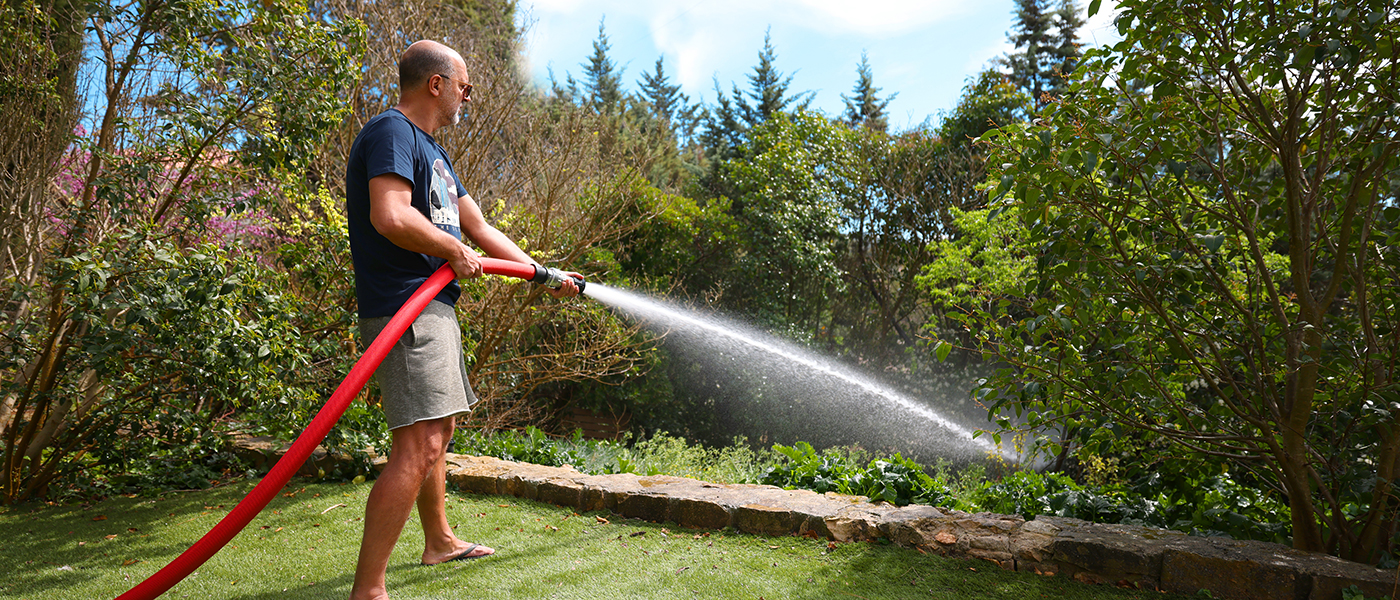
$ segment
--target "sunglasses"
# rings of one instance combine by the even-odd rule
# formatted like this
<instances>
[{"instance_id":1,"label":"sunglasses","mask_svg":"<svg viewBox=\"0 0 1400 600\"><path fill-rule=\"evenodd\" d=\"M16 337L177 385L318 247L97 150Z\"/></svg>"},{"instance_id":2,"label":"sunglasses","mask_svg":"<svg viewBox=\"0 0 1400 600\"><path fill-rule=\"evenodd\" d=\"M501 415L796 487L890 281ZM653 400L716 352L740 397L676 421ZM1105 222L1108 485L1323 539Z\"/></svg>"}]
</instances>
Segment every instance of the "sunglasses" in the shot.
<instances>
[{"instance_id":1,"label":"sunglasses","mask_svg":"<svg viewBox=\"0 0 1400 600\"><path fill-rule=\"evenodd\" d=\"M439 74L439 76L455 83L459 86L459 91L465 99L470 99L473 86L471 83L463 82L459 81L454 78L444 74Z\"/></svg>"}]
</instances>

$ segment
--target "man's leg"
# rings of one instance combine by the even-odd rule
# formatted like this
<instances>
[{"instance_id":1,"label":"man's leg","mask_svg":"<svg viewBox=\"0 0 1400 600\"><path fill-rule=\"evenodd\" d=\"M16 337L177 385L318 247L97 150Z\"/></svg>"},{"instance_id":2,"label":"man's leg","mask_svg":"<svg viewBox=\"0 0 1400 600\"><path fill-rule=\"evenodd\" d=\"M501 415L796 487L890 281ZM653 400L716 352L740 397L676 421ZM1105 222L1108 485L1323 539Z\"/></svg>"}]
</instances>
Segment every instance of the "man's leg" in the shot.
<instances>
[{"instance_id":1,"label":"man's leg","mask_svg":"<svg viewBox=\"0 0 1400 600\"><path fill-rule=\"evenodd\" d=\"M427 476L420 489L417 499L417 508L425 539L425 548L420 560L425 564L437 564L461 555L471 544L457 538L452 530L445 511L445 491L446 476L445 465L446 443L431 472ZM466 556L477 557L492 554L494 550L483 545L478 545ZM455 426L454 419L449 416L446 420L446 439L450 439Z\"/></svg>"},{"instance_id":2,"label":"man's leg","mask_svg":"<svg viewBox=\"0 0 1400 600\"><path fill-rule=\"evenodd\" d=\"M388 463L375 482L366 504L363 536L350 600L374 600L387 598L385 575L390 555L421 491L426 477L435 471L435 465L442 464L447 442L442 419L419 422L392 430L392 446Z\"/></svg>"}]
</instances>

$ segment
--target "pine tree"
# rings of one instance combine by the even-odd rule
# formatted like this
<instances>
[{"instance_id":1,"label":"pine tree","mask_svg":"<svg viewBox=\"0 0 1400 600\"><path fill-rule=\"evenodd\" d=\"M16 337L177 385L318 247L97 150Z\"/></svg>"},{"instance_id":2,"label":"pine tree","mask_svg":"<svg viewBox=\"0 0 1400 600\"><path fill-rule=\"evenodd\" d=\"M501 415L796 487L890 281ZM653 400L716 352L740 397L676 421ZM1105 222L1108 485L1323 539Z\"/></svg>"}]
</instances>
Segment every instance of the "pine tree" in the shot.
<instances>
[{"instance_id":1,"label":"pine tree","mask_svg":"<svg viewBox=\"0 0 1400 600\"><path fill-rule=\"evenodd\" d=\"M1058 85L1055 92L1058 97L1066 88L1065 79L1077 66L1082 54L1078 41L1078 31L1086 22L1074 0L1064 0L1056 13L1056 25L1058 30L1055 39L1056 46L1055 55L1058 62L1056 66L1059 76Z\"/></svg>"},{"instance_id":2,"label":"pine tree","mask_svg":"<svg viewBox=\"0 0 1400 600\"><path fill-rule=\"evenodd\" d=\"M689 99L685 94L680 93L680 84L671 84L664 71L662 58L658 56L653 73L643 72L642 77L638 84L643 96L650 103L653 115L660 120L670 123L675 116L686 111L686 105Z\"/></svg>"},{"instance_id":3,"label":"pine tree","mask_svg":"<svg viewBox=\"0 0 1400 600\"><path fill-rule=\"evenodd\" d=\"M1006 56L1005 63L1010 69L1010 79L1018 87L1030 93L1038 105L1042 104L1042 97L1052 84L1053 75L1048 54L1054 51L1053 16L1047 9L1049 0L1018 0L1015 12L1015 23L1008 37L1018 51Z\"/></svg>"},{"instance_id":4,"label":"pine tree","mask_svg":"<svg viewBox=\"0 0 1400 600\"><path fill-rule=\"evenodd\" d=\"M873 85L873 74L866 53L863 51L861 61L857 69L858 79L853 89L851 98L841 95L846 107L844 118L852 127L863 126L884 133L888 126L885 110L887 106L897 93L882 100L877 95L880 89Z\"/></svg>"},{"instance_id":5,"label":"pine tree","mask_svg":"<svg viewBox=\"0 0 1400 600\"><path fill-rule=\"evenodd\" d=\"M796 104L795 108L804 109L810 104L812 93L806 92L791 96L786 95L793 76L784 76L775 66L777 55L771 43L771 30L765 33L764 47L759 54L759 64L754 67L754 72L748 76L750 90L746 93L741 92L736 84L733 89L733 99L739 114L749 126L760 124L775 114L785 111L790 105ZM754 100L755 104L750 104L748 99Z\"/></svg>"},{"instance_id":6,"label":"pine tree","mask_svg":"<svg viewBox=\"0 0 1400 600\"><path fill-rule=\"evenodd\" d=\"M601 112L613 112L618 106L622 99L621 82L622 72L607 54L611 47L604 25L604 21L600 19L598 37L593 43L593 54L587 63L583 63L584 71L584 89L587 104Z\"/></svg>"},{"instance_id":7,"label":"pine tree","mask_svg":"<svg viewBox=\"0 0 1400 600\"><path fill-rule=\"evenodd\" d=\"M1077 63L1081 54L1077 43L1078 29L1085 23L1074 0L1060 0L1057 8L1052 0L1017 0L1014 25L1007 37L1018 49L1000 61L1010 69L1009 77L1015 85L1030 94L1039 107L1053 99L1062 96L1067 88L1067 77Z\"/></svg>"}]
</instances>

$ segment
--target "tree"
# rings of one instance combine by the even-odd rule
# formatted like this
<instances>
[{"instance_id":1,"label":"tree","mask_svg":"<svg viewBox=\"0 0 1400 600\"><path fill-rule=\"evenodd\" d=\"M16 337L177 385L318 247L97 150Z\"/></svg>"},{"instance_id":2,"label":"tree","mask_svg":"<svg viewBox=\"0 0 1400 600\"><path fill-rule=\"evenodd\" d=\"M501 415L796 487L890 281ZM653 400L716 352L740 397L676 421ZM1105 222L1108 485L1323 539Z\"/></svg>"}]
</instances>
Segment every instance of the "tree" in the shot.
<instances>
[{"instance_id":1,"label":"tree","mask_svg":"<svg viewBox=\"0 0 1400 600\"><path fill-rule=\"evenodd\" d=\"M588 62L583 64L584 72L583 89L586 103L597 111L610 113L616 111L623 98L621 87L622 72L607 54L611 47L608 37L605 32L604 23L600 18L598 37L593 43L593 53Z\"/></svg>"},{"instance_id":2,"label":"tree","mask_svg":"<svg viewBox=\"0 0 1400 600\"><path fill-rule=\"evenodd\" d=\"M739 115L749 127L756 126L777 114L788 110L790 106L799 110L805 109L810 103L813 93L807 92L791 95L787 95L793 76L785 76L775 65L777 54L771 42L771 31L765 33L763 49L759 53L759 62L747 77L750 85L747 93L741 92L736 84L732 91L733 100Z\"/></svg>"},{"instance_id":3,"label":"tree","mask_svg":"<svg viewBox=\"0 0 1400 600\"><path fill-rule=\"evenodd\" d=\"M882 100L878 98L879 88L874 87L872 71L866 55L863 51L860 64L857 69L858 79L852 90L852 97L848 98L843 95L842 99L846 107L844 118L851 126L863 126L885 133L888 125L885 110L888 105L898 94L893 94Z\"/></svg>"},{"instance_id":4,"label":"tree","mask_svg":"<svg viewBox=\"0 0 1400 600\"><path fill-rule=\"evenodd\" d=\"M686 106L689 99L685 94L681 93L679 84L671 84L664 70L662 57L658 57L652 73L642 73L642 79L638 84L644 98L649 102L652 113L657 119L670 123L672 119L687 112Z\"/></svg>"},{"instance_id":5,"label":"tree","mask_svg":"<svg viewBox=\"0 0 1400 600\"><path fill-rule=\"evenodd\" d=\"M970 149L974 140L991 130L1023 121L1025 116L1030 113L1034 105L1031 97L1025 92L1013 85L1008 77L991 68L968 80L958 103L952 111L945 115L938 128L939 135L950 144Z\"/></svg>"},{"instance_id":6,"label":"tree","mask_svg":"<svg viewBox=\"0 0 1400 600\"><path fill-rule=\"evenodd\" d=\"M1079 432L1069 439L1045 438L1048 445L1093 443L1089 432L1126 428L1171 444L1176 460L1217 461L1275 491L1289 506L1293 546L1371 563L1392 550L1400 461L1400 390L1394 371L1400 360L1400 251L1400 150L1394 81L1400 76L1400 19L1388 2L1186 2L1180 6L1137 0L1120 2L1122 43L1087 54L1070 94L1042 114L1040 121L991 132L996 195L1019 212L1037 262L1023 302L974 312L968 325L991 355L1011 366L976 392L996 413L1025 415L1030 430Z\"/></svg>"},{"instance_id":7,"label":"tree","mask_svg":"<svg viewBox=\"0 0 1400 600\"><path fill-rule=\"evenodd\" d=\"M1052 99L1062 97L1067 87L1067 77L1077 63L1080 53L1077 41L1077 30L1084 23L1073 0L1063 0L1058 8L1052 6L1051 0L1017 0L1014 26L1008 37L1017 50L1004 58L1002 64L1009 68L1011 80L1019 87L1029 93L1037 106L1042 106Z\"/></svg>"},{"instance_id":8,"label":"tree","mask_svg":"<svg viewBox=\"0 0 1400 600\"><path fill-rule=\"evenodd\" d=\"M0 434L6 439L0 474L0 503L41 495L50 482L98 464L121 470L127 458L200 441L207 425L252 396L283 402L300 394L284 388L280 373L296 373L304 355L277 343L297 337L285 328L289 312L273 291L276 279L253 276L257 263L246 254L256 245L217 227L272 196L258 185L291 170L303 178L318 143L347 110L338 97L358 76L352 57L362 52L362 30L358 21L332 22L306 18L304 7L275 1L253 6L218 3L193 7L156 2L134 7L98 3L87 7L94 39L94 99L100 103L96 129L69 145L45 191L53 224L34 240L40 261L30 282L6 281L6 331L0 358Z\"/></svg>"}]
</instances>

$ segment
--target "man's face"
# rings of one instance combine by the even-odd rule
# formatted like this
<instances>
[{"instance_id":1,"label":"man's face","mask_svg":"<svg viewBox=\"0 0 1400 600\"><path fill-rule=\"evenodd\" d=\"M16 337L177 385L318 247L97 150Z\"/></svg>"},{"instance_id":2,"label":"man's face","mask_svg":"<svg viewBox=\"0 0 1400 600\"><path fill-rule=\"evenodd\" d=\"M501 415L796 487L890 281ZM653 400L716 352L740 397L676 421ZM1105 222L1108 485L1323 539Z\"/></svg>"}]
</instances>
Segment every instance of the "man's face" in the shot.
<instances>
[{"instance_id":1,"label":"man's face","mask_svg":"<svg viewBox=\"0 0 1400 600\"><path fill-rule=\"evenodd\" d=\"M462 105L470 100L471 82L463 65L452 74L441 75L439 100L440 104L440 122L444 125L455 125L460 121Z\"/></svg>"}]
</instances>

